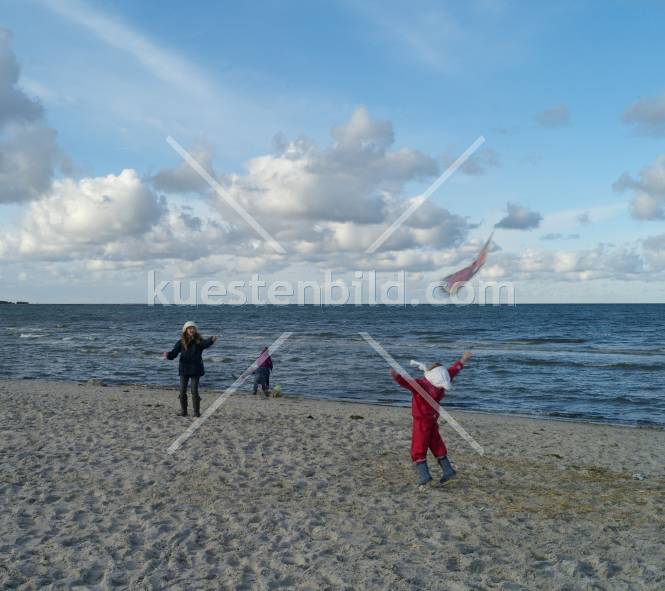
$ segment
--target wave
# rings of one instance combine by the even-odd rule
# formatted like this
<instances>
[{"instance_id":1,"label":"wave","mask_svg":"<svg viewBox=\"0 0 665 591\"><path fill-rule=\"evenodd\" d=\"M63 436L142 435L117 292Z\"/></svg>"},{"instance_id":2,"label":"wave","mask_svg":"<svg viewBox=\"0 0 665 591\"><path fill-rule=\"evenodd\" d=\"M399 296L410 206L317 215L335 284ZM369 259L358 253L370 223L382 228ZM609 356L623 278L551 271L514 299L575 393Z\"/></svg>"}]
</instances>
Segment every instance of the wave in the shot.
<instances>
[{"instance_id":1,"label":"wave","mask_svg":"<svg viewBox=\"0 0 665 591\"><path fill-rule=\"evenodd\" d=\"M537 338L515 339L510 339L498 342L512 344L529 345L546 344L550 343L557 344L582 344L588 342L588 339L580 338L558 337L535 337Z\"/></svg>"},{"instance_id":2,"label":"wave","mask_svg":"<svg viewBox=\"0 0 665 591\"><path fill-rule=\"evenodd\" d=\"M322 332L307 333L307 336L312 337L337 338L345 338L349 335L344 334L343 332L321 331Z\"/></svg>"},{"instance_id":3,"label":"wave","mask_svg":"<svg viewBox=\"0 0 665 591\"><path fill-rule=\"evenodd\" d=\"M82 347L77 350L81 353L88 354L95 354L99 352L105 350L103 349L105 348L101 347L87 346L89 347Z\"/></svg>"},{"instance_id":4,"label":"wave","mask_svg":"<svg viewBox=\"0 0 665 591\"><path fill-rule=\"evenodd\" d=\"M643 349L634 348L632 349L617 349L609 348L593 347L588 350L584 350L585 353L600 354L620 355L643 356L662 356L665 352L665 348L659 347Z\"/></svg>"},{"instance_id":5,"label":"wave","mask_svg":"<svg viewBox=\"0 0 665 591\"><path fill-rule=\"evenodd\" d=\"M650 398L647 398L629 395L619 395L603 399L603 403L626 403L626 405L630 405L649 406L653 405L656 401Z\"/></svg>"},{"instance_id":6,"label":"wave","mask_svg":"<svg viewBox=\"0 0 665 591\"><path fill-rule=\"evenodd\" d=\"M554 419L574 420L607 424L620 424L629 426L644 427L652 427L663 428L663 423L655 420L640 418L628 419L620 417L596 413L572 412L551 411L543 414Z\"/></svg>"},{"instance_id":7,"label":"wave","mask_svg":"<svg viewBox=\"0 0 665 591\"><path fill-rule=\"evenodd\" d=\"M534 359L514 359L511 363L533 366L572 367L587 369L597 369L643 371L661 371L665 370L665 366L661 364L629 363L631 362L600 363L582 362L578 361L562 360Z\"/></svg>"},{"instance_id":8,"label":"wave","mask_svg":"<svg viewBox=\"0 0 665 591\"><path fill-rule=\"evenodd\" d=\"M46 335L42 334L34 333L20 333L19 338L33 339L34 338L42 338Z\"/></svg>"},{"instance_id":9,"label":"wave","mask_svg":"<svg viewBox=\"0 0 665 591\"><path fill-rule=\"evenodd\" d=\"M665 352L665 347L641 348L615 348L592 345L588 345L584 347L561 347L542 349L537 350L546 353L563 353L593 355L619 355L649 357L662 356ZM466 347L492 354L499 354L509 352L516 352L529 351L527 341L515 339L514 340L478 341L473 340L443 343L438 346L443 349L457 349L461 347ZM416 346L423 343L415 341L412 345ZM566 343L560 342L558 344L579 344L570 342ZM519 348L515 345L521 345L528 348ZM422 342L427 342L427 339L422 339Z\"/></svg>"}]
</instances>

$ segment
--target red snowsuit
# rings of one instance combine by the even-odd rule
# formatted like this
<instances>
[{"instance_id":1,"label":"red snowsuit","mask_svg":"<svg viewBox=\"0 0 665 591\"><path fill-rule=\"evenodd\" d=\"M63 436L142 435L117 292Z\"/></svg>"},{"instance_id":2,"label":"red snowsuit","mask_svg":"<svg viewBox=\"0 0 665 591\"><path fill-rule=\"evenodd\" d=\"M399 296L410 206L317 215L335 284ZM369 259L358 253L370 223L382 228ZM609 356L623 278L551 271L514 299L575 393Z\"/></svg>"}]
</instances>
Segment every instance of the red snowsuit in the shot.
<instances>
[{"instance_id":1,"label":"red snowsuit","mask_svg":"<svg viewBox=\"0 0 665 591\"><path fill-rule=\"evenodd\" d=\"M437 424L439 415L438 408L433 408L429 402L425 399L407 379L398 374L394 379L401 386L411 391L412 395L412 412L413 422L412 427L411 456L414 463L425 462L428 449L432 451L433 455L438 459L447 456L447 449L440 435ZM414 381L438 404L443 399L446 389L433 386L426 378L422 377ZM463 363L459 361L448 368L451 381L463 367Z\"/></svg>"}]
</instances>

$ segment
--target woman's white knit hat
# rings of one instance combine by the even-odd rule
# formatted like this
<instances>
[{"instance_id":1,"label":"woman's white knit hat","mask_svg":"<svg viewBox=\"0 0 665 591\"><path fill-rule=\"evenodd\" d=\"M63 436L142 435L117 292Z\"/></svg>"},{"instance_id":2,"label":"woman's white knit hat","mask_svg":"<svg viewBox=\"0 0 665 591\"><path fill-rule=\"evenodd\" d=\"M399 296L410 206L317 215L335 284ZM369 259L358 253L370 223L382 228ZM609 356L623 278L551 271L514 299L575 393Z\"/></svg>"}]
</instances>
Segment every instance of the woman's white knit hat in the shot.
<instances>
[{"instance_id":1,"label":"woman's white knit hat","mask_svg":"<svg viewBox=\"0 0 665 591\"><path fill-rule=\"evenodd\" d=\"M198 327L195 322L191 321L187 321L184 325L182 331L183 332L184 332L190 327L194 327L198 332Z\"/></svg>"}]
</instances>

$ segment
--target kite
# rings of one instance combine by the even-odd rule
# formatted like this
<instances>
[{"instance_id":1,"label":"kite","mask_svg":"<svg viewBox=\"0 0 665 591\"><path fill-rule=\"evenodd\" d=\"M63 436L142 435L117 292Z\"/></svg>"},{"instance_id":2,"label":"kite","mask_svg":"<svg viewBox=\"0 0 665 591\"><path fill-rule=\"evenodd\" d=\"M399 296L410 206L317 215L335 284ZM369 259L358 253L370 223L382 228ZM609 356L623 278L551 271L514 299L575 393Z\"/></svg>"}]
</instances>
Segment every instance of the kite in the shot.
<instances>
[{"instance_id":1,"label":"kite","mask_svg":"<svg viewBox=\"0 0 665 591\"><path fill-rule=\"evenodd\" d=\"M493 234L492 233L474 261L469 265L445 277L441 280L440 287L449 295L453 295L480 270L486 261Z\"/></svg>"}]
</instances>

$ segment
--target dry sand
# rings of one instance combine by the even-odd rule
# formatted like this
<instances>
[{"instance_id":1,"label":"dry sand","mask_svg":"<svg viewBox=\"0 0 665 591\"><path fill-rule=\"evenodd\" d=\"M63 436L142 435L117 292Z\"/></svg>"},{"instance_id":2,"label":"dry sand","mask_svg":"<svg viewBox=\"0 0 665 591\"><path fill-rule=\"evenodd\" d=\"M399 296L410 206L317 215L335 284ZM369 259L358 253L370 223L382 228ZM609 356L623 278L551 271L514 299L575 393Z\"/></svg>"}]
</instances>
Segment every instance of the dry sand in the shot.
<instances>
[{"instance_id":1,"label":"dry sand","mask_svg":"<svg viewBox=\"0 0 665 591\"><path fill-rule=\"evenodd\" d=\"M665 589L665 431L466 413L453 413L487 449L484 458L476 454L444 423L441 428L460 476L454 483L417 490L409 456L410 410L295 399L267 399L244 395L231 397L174 457L165 453L168 446L193 419L177 417L176 392L142 387L110 387L34 381L1 381L0 386L1 465L0 588L187 589ZM215 395L204 391L204 409ZM634 480L633 473L644 473L646 480ZM440 472L430 459L433 475Z\"/></svg>"}]
</instances>

